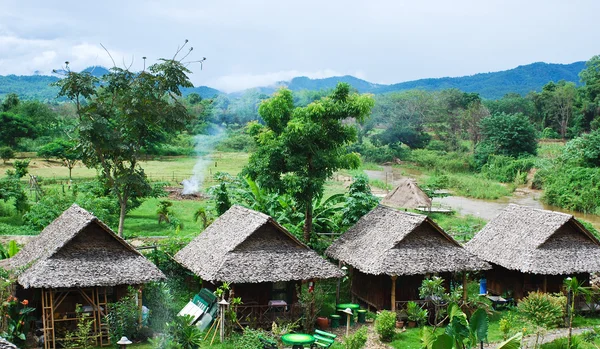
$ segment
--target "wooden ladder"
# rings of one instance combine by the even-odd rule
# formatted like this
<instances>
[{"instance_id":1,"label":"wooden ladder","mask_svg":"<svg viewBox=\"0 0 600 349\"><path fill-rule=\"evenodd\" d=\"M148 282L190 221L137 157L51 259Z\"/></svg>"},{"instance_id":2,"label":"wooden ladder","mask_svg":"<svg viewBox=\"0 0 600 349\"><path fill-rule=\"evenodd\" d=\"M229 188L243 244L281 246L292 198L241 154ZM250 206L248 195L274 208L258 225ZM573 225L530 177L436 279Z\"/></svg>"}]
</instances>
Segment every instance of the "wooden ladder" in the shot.
<instances>
[{"instance_id":1,"label":"wooden ladder","mask_svg":"<svg viewBox=\"0 0 600 349\"><path fill-rule=\"evenodd\" d=\"M55 341L54 320L54 293L52 289L42 288L42 317L43 323L44 345L44 349L55 349L56 347Z\"/></svg>"},{"instance_id":2,"label":"wooden ladder","mask_svg":"<svg viewBox=\"0 0 600 349\"><path fill-rule=\"evenodd\" d=\"M107 307L107 287L96 287L96 303L98 308L97 315L98 316L96 320L99 325L98 330L98 335L100 346L110 346L110 333L108 321L107 316L108 312Z\"/></svg>"}]
</instances>

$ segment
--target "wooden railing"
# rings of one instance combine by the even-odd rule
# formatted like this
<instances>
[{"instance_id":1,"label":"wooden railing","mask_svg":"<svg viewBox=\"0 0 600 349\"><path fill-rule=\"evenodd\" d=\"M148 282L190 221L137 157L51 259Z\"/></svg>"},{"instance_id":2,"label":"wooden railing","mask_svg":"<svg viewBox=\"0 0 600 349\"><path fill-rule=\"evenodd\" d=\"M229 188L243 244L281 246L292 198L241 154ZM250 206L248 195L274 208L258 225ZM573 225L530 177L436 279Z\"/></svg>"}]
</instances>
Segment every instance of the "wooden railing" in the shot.
<instances>
[{"instance_id":1,"label":"wooden railing","mask_svg":"<svg viewBox=\"0 0 600 349\"><path fill-rule=\"evenodd\" d=\"M302 314L301 308L299 304L294 304L283 307L274 307L266 305L245 305L243 304L236 307L236 311L239 323L244 326L249 326L255 328L270 328L273 322L277 320L282 321L287 321L292 322L300 318Z\"/></svg>"}]
</instances>

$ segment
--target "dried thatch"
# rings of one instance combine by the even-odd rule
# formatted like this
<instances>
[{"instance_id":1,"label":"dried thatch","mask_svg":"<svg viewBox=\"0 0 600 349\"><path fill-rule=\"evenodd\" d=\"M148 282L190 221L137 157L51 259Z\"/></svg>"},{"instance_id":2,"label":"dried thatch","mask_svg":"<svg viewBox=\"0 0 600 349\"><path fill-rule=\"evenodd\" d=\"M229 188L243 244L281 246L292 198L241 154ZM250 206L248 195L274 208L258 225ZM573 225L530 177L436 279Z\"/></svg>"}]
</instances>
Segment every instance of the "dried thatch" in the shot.
<instances>
[{"instance_id":1,"label":"dried thatch","mask_svg":"<svg viewBox=\"0 0 600 349\"><path fill-rule=\"evenodd\" d=\"M384 205L399 208L408 208L413 209L425 207L431 207L431 200L426 193L421 190L415 182L414 180L407 178L401 180L396 188L385 196L381 203Z\"/></svg>"},{"instance_id":2,"label":"dried thatch","mask_svg":"<svg viewBox=\"0 0 600 349\"><path fill-rule=\"evenodd\" d=\"M529 273L552 275L563 275L577 273L600 272L600 242L571 215L567 214L510 204L496 217L485 226L466 246L468 250L485 260L508 269Z\"/></svg>"},{"instance_id":3,"label":"dried thatch","mask_svg":"<svg viewBox=\"0 0 600 349\"><path fill-rule=\"evenodd\" d=\"M126 285L142 284L147 282L165 279L164 274L153 264L89 212L74 204L40 233L36 238L26 245L18 254L4 262L3 266L18 273L18 283L25 288L59 288Z\"/></svg>"},{"instance_id":4,"label":"dried thatch","mask_svg":"<svg viewBox=\"0 0 600 349\"><path fill-rule=\"evenodd\" d=\"M400 211L380 205L363 217L326 250L327 255L350 265L365 273L377 275L383 274L392 275L418 275L430 273L468 271L489 269L489 265L467 251L427 216Z\"/></svg>"},{"instance_id":5,"label":"dried thatch","mask_svg":"<svg viewBox=\"0 0 600 349\"><path fill-rule=\"evenodd\" d=\"M177 261L205 280L212 281L223 281L237 283L253 283L332 278L344 275L337 268L302 243L267 215L238 206L233 206L190 243L174 256Z\"/></svg>"}]
</instances>

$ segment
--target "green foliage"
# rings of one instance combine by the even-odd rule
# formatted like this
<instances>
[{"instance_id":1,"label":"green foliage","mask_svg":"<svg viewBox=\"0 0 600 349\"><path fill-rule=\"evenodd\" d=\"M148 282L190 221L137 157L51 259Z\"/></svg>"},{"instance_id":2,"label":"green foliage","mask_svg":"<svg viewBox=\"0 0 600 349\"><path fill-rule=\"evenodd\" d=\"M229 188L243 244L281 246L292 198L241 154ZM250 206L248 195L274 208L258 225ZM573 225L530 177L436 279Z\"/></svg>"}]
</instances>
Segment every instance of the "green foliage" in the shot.
<instances>
[{"instance_id":1,"label":"green foliage","mask_svg":"<svg viewBox=\"0 0 600 349\"><path fill-rule=\"evenodd\" d=\"M314 329L315 324L319 313L323 307L326 294L321 284L322 283L316 283L311 291L306 284L297 287L298 302L303 310L302 327L306 333L311 333Z\"/></svg>"},{"instance_id":2,"label":"green foliage","mask_svg":"<svg viewBox=\"0 0 600 349\"><path fill-rule=\"evenodd\" d=\"M543 184L545 189L543 199L548 204L561 207L566 209L589 213L600 214L600 168L595 168L573 167L566 166L552 169L545 174Z\"/></svg>"},{"instance_id":3,"label":"green foliage","mask_svg":"<svg viewBox=\"0 0 600 349\"><path fill-rule=\"evenodd\" d=\"M0 158L2 158L4 164L5 163L6 165L6 162L15 157L15 153L13 149L11 147L5 146L4 147L0 147Z\"/></svg>"},{"instance_id":4,"label":"green foliage","mask_svg":"<svg viewBox=\"0 0 600 349\"><path fill-rule=\"evenodd\" d=\"M112 343L116 343L123 335L131 339L136 339L138 335L138 331L139 309L137 304L138 290L129 286L127 294L117 301L112 303L107 303L107 319Z\"/></svg>"},{"instance_id":5,"label":"green foliage","mask_svg":"<svg viewBox=\"0 0 600 349\"><path fill-rule=\"evenodd\" d=\"M38 155L47 159L51 158L55 158L62 161L63 165L69 169L69 179L72 179L71 173L76 164L81 158L81 154L77 147L76 142L72 140L56 139L54 142L47 144L38 150Z\"/></svg>"},{"instance_id":6,"label":"green foliage","mask_svg":"<svg viewBox=\"0 0 600 349\"><path fill-rule=\"evenodd\" d=\"M537 145L535 131L533 126L526 117L521 114L498 114L485 118L481 122L483 141L475 151L482 152L490 146L493 150L492 154L509 156L514 158L524 155L535 155L537 152Z\"/></svg>"},{"instance_id":7,"label":"green foliage","mask_svg":"<svg viewBox=\"0 0 600 349\"><path fill-rule=\"evenodd\" d=\"M65 334L64 347L70 349L80 348L83 349L90 349L94 348L94 344L95 340L92 335L92 328L94 324L95 320L91 318L89 313L83 312L80 304L76 304L77 323L77 327L76 331L69 331Z\"/></svg>"},{"instance_id":8,"label":"green foliage","mask_svg":"<svg viewBox=\"0 0 600 349\"><path fill-rule=\"evenodd\" d=\"M0 200L7 202L12 201L17 212L22 213L26 211L29 207L28 199L23 186L19 179L13 176L8 176L0 179Z\"/></svg>"},{"instance_id":9,"label":"green foliage","mask_svg":"<svg viewBox=\"0 0 600 349\"><path fill-rule=\"evenodd\" d=\"M29 171L28 166L29 168L30 160L28 159L24 160L15 160L13 164L16 178L19 179L25 176Z\"/></svg>"},{"instance_id":10,"label":"green foliage","mask_svg":"<svg viewBox=\"0 0 600 349\"><path fill-rule=\"evenodd\" d=\"M471 161L467 153L453 152L435 151L423 149L417 149L410 152L409 160L414 162L420 166L433 170L443 171L451 173L460 173L469 172L471 169Z\"/></svg>"},{"instance_id":11,"label":"green foliage","mask_svg":"<svg viewBox=\"0 0 600 349\"><path fill-rule=\"evenodd\" d=\"M10 240L6 247L0 244L0 260L10 258L17 254L20 249L15 240Z\"/></svg>"},{"instance_id":12,"label":"green foliage","mask_svg":"<svg viewBox=\"0 0 600 349\"><path fill-rule=\"evenodd\" d=\"M177 316L170 322L166 324L166 333L152 340L153 347L159 349L198 349L202 344L202 331L192 323L193 318L189 315L184 316Z\"/></svg>"},{"instance_id":13,"label":"green foliage","mask_svg":"<svg viewBox=\"0 0 600 349\"><path fill-rule=\"evenodd\" d=\"M35 138L38 134L38 130L35 124L28 118L21 115L8 112L0 112L0 125L3 125L0 129L0 144L16 149L19 143L22 138Z\"/></svg>"},{"instance_id":14,"label":"green foliage","mask_svg":"<svg viewBox=\"0 0 600 349\"><path fill-rule=\"evenodd\" d=\"M510 195L514 188L504 186L498 183L488 179L482 178L476 175L460 174L447 175L448 181L448 188L454 189L454 192L460 196L476 198L477 199L487 199L494 200L504 196Z\"/></svg>"},{"instance_id":15,"label":"green foliage","mask_svg":"<svg viewBox=\"0 0 600 349\"><path fill-rule=\"evenodd\" d=\"M600 130L596 130L590 133L574 139L568 142L563 149L562 159L571 166L596 167L600 167Z\"/></svg>"},{"instance_id":16,"label":"green foliage","mask_svg":"<svg viewBox=\"0 0 600 349\"><path fill-rule=\"evenodd\" d=\"M449 324L443 333L435 333L433 330L425 329L422 334L422 339L423 347L429 349L468 349L477 347L481 343L487 340L489 326L489 322L487 314L483 309L478 309L474 311L469 320L464 312L456 304L452 303L448 309ZM518 348L519 346L514 347L503 342L499 348ZM511 338L511 343L515 340Z\"/></svg>"},{"instance_id":17,"label":"green foliage","mask_svg":"<svg viewBox=\"0 0 600 349\"><path fill-rule=\"evenodd\" d=\"M373 99L369 96L350 93L350 85L340 83L329 96L314 102L305 107L294 107L293 97L289 90L281 90L270 99L259 106L259 113L267 125L263 126L255 124L248 127L257 144L257 151L251 155L249 163L245 170L249 176L271 191L282 193L286 192L293 196L305 211L304 240L309 241L311 237L313 216L312 207L314 198L322 196L325 182L336 170L344 168L356 168L359 162L358 155L345 153L345 146L356 141L356 129L341 122L348 118L355 118L358 122L362 122L373 106Z\"/></svg>"},{"instance_id":18,"label":"green foliage","mask_svg":"<svg viewBox=\"0 0 600 349\"><path fill-rule=\"evenodd\" d=\"M347 337L344 338L343 345L344 349L361 349L365 347L368 337L368 331L367 327L363 326L355 332Z\"/></svg>"},{"instance_id":19,"label":"green foliage","mask_svg":"<svg viewBox=\"0 0 600 349\"><path fill-rule=\"evenodd\" d=\"M360 218L372 210L378 204L378 199L371 192L368 177L364 175L359 175L354 178L352 183L349 187L347 196L346 196L344 204L341 210L341 221L340 225L345 228L348 228L355 224Z\"/></svg>"},{"instance_id":20,"label":"green foliage","mask_svg":"<svg viewBox=\"0 0 600 349\"><path fill-rule=\"evenodd\" d=\"M375 322L375 330L379 337L382 342L391 342L394 336L395 332L396 316L395 312L384 310L377 315Z\"/></svg>"},{"instance_id":21,"label":"green foliage","mask_svg":"<svg viewBox=\"0 0 600 349\"><path fill-rule=\"evenodd\" d=\"M26 336L29 331L29 326L33 317L31 313L35 311L35 308L29 307L27 306L29 302L26 298L21 301L17 298L11 295L9 295L7 299L3 301L2 306L2 327L4 330L2 333L2 337L20 347L25 347Z\"/></svg>"},{"instance_id":22,"label":"green foliage","mask_svg":"<svg viewBox=\"0 0 600 349\"><path fill-rule=\"evenodd\" d=\"M535 326L544 329L548 329L556 327L560 325L564 318L564 310L566 307L566 300L564 296L553 296L553 295L541 292L530 292L528 296L524 298L519 302L518 307L519 314L521 315Z\"/></svg>"},{"instance_id":23,"label":"green foliage","mask_svg":"<svg viewBox=\"0 0 600 349\"><path fill-rule=\"evenodd\" d=\"M143 292L143 304L149 308L150 312L148 323L151 329L157 332L163 332L167 323L171 322L179 310L174 308L174 295L168 283L164 282L154 282L145 285Z\"/></svg>"},{"instance_id":24,"label":"green foliage","mask_svg":"<svg viewBox=\"0 0 600 349\"><path fill-rule=\"evenodd\" d=\"M170 223L170 218L169 218L172 213L170 209L171 206L173 205L172 202L166 200L162 200L158 202L160 203L159 204L156 212L158 216L158 221L159 225L162 222Z\"/></svg>"},{"instance_id":25,"label":"green foliage","mask_svg":"<svg viewBox=\"0 0 600 349\"><path fill-rule=\"evenodd\" d=\"M66 77L55 84L60 87L59 96L64 96L75 102L80 122L78 128L83 160L87 166L99 169L104 183L118 200L120 207L120 216L118 233L122 236L124 219L130 199L148 197L152 192L145 173L139 165L143 155L143 151L163 142L168 135L185 129L186 123L193 118L178 98L182 95L180 88L193 86L188 77L189 71L183 63L174 59L163 59L139 73L115 67L100 79L102 83L88 72L76 73L67 69Z\"/></svg>"},{"instance_id":26,"label":"green foliage","mask_svg":"<svg viewBox=\"0 0 600 349\"><path fill-rule=\"evenodd\" d=\"M406 312L408 320L411 321L417 322L419 325L423 325L427 320L428 316L428 310L424 309L415 302L411 301L407 303L407 307Z\"/></svg>"},{"instance_id":27,"label":"green foliage","mask_svg":"<svg viewBox=\"0 0 600 349\"><path fill-rule=\"evenodd\" d=\"M521 184L526 182L526 177L529 170L535 166L535 158L530 157L515 159L511 157L500 155L491 155L488 159L487 163L482 167L481 172L484 178L506 183L517 182Z\"/></svg>"},{"instance_id":28,"label":"green foliage","mask_svg":"<svg viewBox=\"0 0 600 349\"><path fill-rule=\"evenodd\" d=\"M274 336L267 332L260 329L253 329L249 327L245 327L241 336L236 339L234 344L236 349L251 349L262 348L263 346L259 338L263 338L268 340L275 341Z\"/></svg>"},{"instance_id":29,"label":"green foliage","mask_svg":"<svg viewBox=\"0 0 600 349\"><path fill-rule=\"evenodd\" d=\"M215 174L215 178L221 182L218 185L214 186L209 189L209 193L213 196L213 200L215 201L215 208L219 217L226 212L232 205L227 187L226 179L222 178L218 178L218 174Z\"/></svg>"},{"instance_id":30,"label":"green foliage","mask_svg":"<svg viewBox=\"0 0 600 349\"><path fill-rule=\"evenodd\" d=\"M229 151L238 152L236 151L250 152L254 150L254 141L251 135L245 132L245 128L241 128L237 130L233 130L229 131L227 137L220 141L218 145L216 146L216 150L223 151Z\"/></svg>"}]
</instances>

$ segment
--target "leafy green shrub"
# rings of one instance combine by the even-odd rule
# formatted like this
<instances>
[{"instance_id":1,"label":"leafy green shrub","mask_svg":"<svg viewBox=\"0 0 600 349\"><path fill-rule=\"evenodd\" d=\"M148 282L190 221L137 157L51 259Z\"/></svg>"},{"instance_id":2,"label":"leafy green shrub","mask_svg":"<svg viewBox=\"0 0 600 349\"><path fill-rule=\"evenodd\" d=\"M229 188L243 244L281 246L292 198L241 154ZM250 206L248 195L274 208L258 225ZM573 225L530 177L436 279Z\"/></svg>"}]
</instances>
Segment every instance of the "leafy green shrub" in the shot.
<instances>
[{"instance_id":1,"label":"leafy green shrub","mask_svg":"<svg viewBox=\"0 0 600 349\"><path fill-rule=\"evenodd\" d=\"M551 127L547 127L542 131L541 136L541 138L546 139L560 139L561 137L559 133L552 128Z\"/></svg>"},{"instance_id":2,"label":"leafy green shrub","mask_svg":"<svg viewBox=\"0 0 600 349\"><path fill-rule=\"evenodd\" d=\"M171 322L179 309L173 309L174 297L169 286L166 282L153 282L145 285L143 293L143 303L149 308L150 312L148 323L150 328L158 332L162 332L164 330L166 323Z\"/></svg>"},{"instance_id":3,"label":"leafy green shrub","mask_svg":"<svg viewBox=\"0 0 600 349\"><path fill-rule=\"evenodd\" d=\"M13 149L7 146L3 146L5 147L0 147L0 159L1 157L4 163L15 157L15 153Z\"/></svg>"},{"instance_id":4,"label":"leafy green shrub","mask_svg":"<svg viewBox=\"0 0 600 349\"><path fill-rule=\"evenodd\" d=\"M497 155L491 155L488 159L487 163L482 167L481 172L484 178L490 179L506 183L514 182L519 176L526 177L527 173L535 164L535 159L531 157L516 159L507 156ZM519 182L523 183L522 177Z\"/></svg>"},{"instance_id":5,"label":"leafy green shrub","mask_svg":"<svg viewBox=\"0 0 600 349\"><path fill-rule=\"evenodd\" d=\"M574 139L568 142L565 146L561 157L564 161L577 166L596 167L600 166L600 130L596 130L590 133Z\"/></svg>"},{"instance_id":6,"label":"leafy green shrub","mask_svg":"<svg viewBox=\"0 0 600 349\"><path fill-rule=\"evenodd\" d=\"M427 320L428 316L428 312L427 310L422 308L415 302L411 301L407 303L407 307L406 312L408 320L416 322L420 325L424 324Z\"/></svg>"},{"instance_id":7,"label":"leafy green shrub","mask_svg":"<svg viewBox=\"0 0 600 349\"><path fill-rule=\"evenodd\" d=\"M547 293L539 292L531 292L529 295L520 301L517 308L520 315L537 327L548 329L556 327L561 324L565 316L566 302L566 298L563 296L555 296Z\"/></svg>"},{"instance_id":8,"label":"leafy green shrub","mask_svg":"<svg viewBox=\"0 0 600 349\"><path fill-rule=\"evenodd\" d=\"M452 173L460 173L469 172L471 169L471 160L468 154L459 152L451 152L435 151L423 149L415 149L410 151L410 155L409 160L414 162L428 169L436 170L440 170Z\"/></svg>"},{"instance_id":9,"label":"leafy green shrub","mask_svg":"<svg viewBox=\"0 0 600 349\"><path fill-rule=\"evenodd\" d=\"M544 183L544 194L542 198L548 204L572 210L588 213L600 214L600 168L572 167L561 167L546 173Z\"/></svg>"},{"instance_id":10,"label":"leafy green shrub","mask_svg":"<svg viewBox=\"0 0 600 349\"><path fill-rule=\"evenodd\" d=\"M65 343L64 347L68 349L76 349L74 348L89 349L94 348L94 343L95 339L91 333L92 327L94 323L94 319L90 317L90 313L84 313L81 308L80 304L76 304L77 324L77 329L74 331L68 331L65 335Z\"/></svg>"},{"instance_id":11,"label":"leafy green shrub","mask_svg":"<svg viewBox=\"0 0 600 349\"><path fill-rule=\"evenodd\" d=\"M219 142L215 149L220 151L227 152L248 152L252 151L255 147L254 139L250 135L246 133L241 129L240 131L230 132L228 137L225 138Z\"/></svg>"},{"instance_id":12,"label":"leafy green shrub","mask_svg":"<svg viewBox=\"0 0 600 349\"><path fill-rule=\"evenodd\" d=\"M131 339L137 339L138 331L139 309L137 303L137 297L138 291L132 287L129 287L126 295L116 302L107 304L107 309L108 311L107 318L112 342L116 343L123 335Z\"/></svg>"},{"instance_id":13,"label":"leafy green shrub","mask_svg":"<svg viewBox=\"0 0 600 349\"><path fill-rule=\"evenodd\" d=\"M242 336L238 337L235 341L235 349L249 349L262 348L262 344L260 341L261 337L275 342L275 338L269 333L259 329L253 329L246 327L243 332Z\"/></svg>"},{"instance_id":14,"label":"leafy green shrub","mask_svg":"<svg viewBox=\"0 0 600 349\"><path fill-rule=\"evenodd\" d=\"M395 333L396 315L394 312L384 310L379 313L376 319L375 324L375 330L379 337L381 341L386 342L391 342Z\"/></svg>"},{"instance_id":15,"label":"leafy green shrub","mask_svg":"<svg viewBox=\"0 0 600 349\"><path fill-rule=\"evenodd\" d=\"M507 187L493 181L473 175L461 174L448 175L448 187L454 189L457 194L461 196L470 197L480 199L489 199L494 200L504 196L510 195L514 188Z\"/></svg>"},{"instance_id":16,"label":"leafy green shrub","mask_svg":"<svg viewBox=\"0 0 600 349\"><path fill-rule=\"evenodd\" d=\"M447 151L450 149L449 148L448 144L440 140L431 140L427 146L426 147L427 150L438 151Z\"/></svg>"},{"instance_id":17,"label":"leafy green shrub","mask_svg":"<svg viewBox=\"0 0 600 349\"><path fill-rule=\"evenodd\" d=\"M367 327L363 326L358 330L344 339L343 345L345 349L363 349L366 344L368 336L368 332Z\"/></svg>"},{"instance_id":18,"label":"leafy green shrub","mask_svg":"<svg viewBox=\"0 0 600 349\"><path fill-rule=\"evenodd\" d=\"M8 299L3 302L0 314L2 318L2 327L4 330L1 334L2 337L15 344L20 348L24 346L26 341L26 335L29 331L29 326L33 317L31 315L36 309L28 306L29 301L26 298L21 301L12 295L9 295Z\"/></svg>"},{"instance_id":19,"label":"leafy green shrub","mask_svg":"<svg viewBox=\"0 0 600 349\"><path fill-rule=\"evenodd\" d=\"M366 141L362 143L355 143L347 148L349 152L355 152L360 154L363 161L378 163L382 163L392 161L395 159L404 159L408 157L409 150L401 145L395 146L383 145L377 146L372 144L371 142Z\"/></svg>"}]
</instances>

